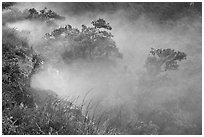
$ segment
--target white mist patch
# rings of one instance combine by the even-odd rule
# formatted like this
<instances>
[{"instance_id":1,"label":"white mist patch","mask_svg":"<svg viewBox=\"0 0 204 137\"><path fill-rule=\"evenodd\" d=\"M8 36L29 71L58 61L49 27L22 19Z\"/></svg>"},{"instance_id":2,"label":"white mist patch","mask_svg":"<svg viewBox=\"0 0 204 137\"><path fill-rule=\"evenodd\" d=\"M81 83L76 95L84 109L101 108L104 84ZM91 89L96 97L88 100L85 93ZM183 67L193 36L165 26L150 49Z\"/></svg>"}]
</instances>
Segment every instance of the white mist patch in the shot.
<instances>
[{"instance_id":1,"label":"white mist patch","mask_svg":"<svg viewBox=\"0 0 204 137\"><path fill-rule=\"evenodd\" d=\"M60 91L64 92L66 88L67 83L66 85L65 81L66 81L59 71L60 70L55 69L52 67L48 67L47 69L41 72L34 76L33 75L32 82L31 87L32 85L32 87L41 89L45 90L49 90ZM45 80L42 80L43 79Z\"/></svg>"},{"instance_id":2,"label":"white mist patch","mask_svg":"<svg viewBox=\"0 0 204 137\"><path fill-rule=\"evenodd\" d=\"M32 20L23 20L21 21L9 23L5 24L10 28L13 28L19 31L22 35L28 39L29 45L34 47L41 41L45 34L46 33L47 33L54 29L53 28L57 27L55 25L51 25L49 26L47 22L38 21Z\"/></svg>"},{"instance_id":3,"label":"white mist patch","mask_svg":"<svg viewBox=\"0 0 204 137\"><path fill-rule=\"evenodd\" d=\"M119 66L110 66L106 63L102 62L101 63L97 62L93 63L87 62L78 61L72 64L54 66L48 65L41 71L32 77L31 87L43 90L52 90L61 97L68 97L75 98L79 97L80 102L90 90L90 92L88 95L87 100L93 100L93 102L101 102L103 105L108 103L110 105L108 106L120 104L124 102L128 99L129 93L134 89L131 89L136 82L137 77L130 77L135 75L130 73L123 68Z\"/></svg>"}]
</instances>

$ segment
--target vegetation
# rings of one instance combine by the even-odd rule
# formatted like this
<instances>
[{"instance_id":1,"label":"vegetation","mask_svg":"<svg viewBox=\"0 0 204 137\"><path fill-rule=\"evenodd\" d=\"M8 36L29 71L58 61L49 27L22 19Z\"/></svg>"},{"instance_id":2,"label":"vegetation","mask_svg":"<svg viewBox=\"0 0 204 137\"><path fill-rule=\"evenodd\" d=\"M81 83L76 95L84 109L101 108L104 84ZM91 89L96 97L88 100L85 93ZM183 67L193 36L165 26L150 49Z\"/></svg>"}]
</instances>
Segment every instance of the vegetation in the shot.
<instances>
[{"instance_id":1,"label":"vegetation","mask_svg":"<svg viewBox=\"0 0 204 137\"><path fill-rule=\"evenodd\" d=\"M2 2L2 9L5 9L10 7L14 5L16 3L14 2Z\"/></svg>"},{"instance_id":2,"label":"vegetation","mask_svg":"<svg viewBox=\"0 0 204 137\"><path fill-rule=\"evenodd\" d=\"M89 59L106 58L106 59L110 57L118 58L122 58L122 54L121 54L116 46L115 41L112 39L113 35L109 32L107 31L112 29L110 25L103 19L98 18L100 19L97 20L92 22L93 27L88 27L84 25L82 25L82 29L80 30L76 28L74 28L70 25L66 25L54 30L50 33L45 34L45 38L49 44L45 45L50 45L55 41L65 42L66 44L62 45L66 47L65 51L62 55L65 61L66 60L70 62L71 61L79 58L84 59Z\"/></svg>"},{"instance_id":3,"label":"vegetation","mask_svg":"<svg viewBox=\"0 0 204 137\"><path fill-rule=\"evenodd\" d=\"M81 109L74 106L71 102L63 101L58 98L49 97L44 103L32 108L28 108L24 105L16 106L11 110L7 111L9 110L4 111L3 120L3 134L8 134L13 135L17 134L24 135L69 135L69 134L73 135L78 134L82 135L91 134L97 134L99 130L100 129L97 129L93 122L82 115L81 110Z\"/></svg>"},{"instance_id":4,"label":"vegetation","mask_svg":"<svg viewBox=\"0 0 204 137\"><path fill-rule=\"evenodd\" d=\"M2 52L3 52L2 57L2 73L3 101L2 108L3 106L3 111L8 107L19 105L22 103L24 103L31 107L31 106L35 105L32 103L34 103L29 90L29 80L31 75L37 70L39 65L40 65L41 61L40 57L29 47L26 41L22 38L20 38L15 30L11 29L4 28L3 31Z\"/></svg>"},{"instance_id":5,"label":"vegetation","mask_svg":"<svg viewBox=\"0 0 204 137\"><path fill-rule=\"evenodd\" d=\"M152 73L153 74L157 74L161 72L161 71L174 70L178 69L179 65L178 66L178 61L180 61L186 59L186 54L183 52L178 51L178 52L175 51L171 49L156 49L152 48L150 52L150 56L148 57L146 61L146 65L147 71Z\"/></svg>"},{"instance_id":6,"label":"vegetation","mask_svg":"<svg viewBox=\"0 0 204 137\"><path fill-rule=\"evenodd\" d=\"M26 10L23 12L28 12L28 17L27 15L26 19L31 19L46 20L54 19L58 19L62 20L60 19L65 19L65 18L59 15L53 11L51 10L47 10L46 6L44 9L40 10L40 12L39 12L34 8L28 9L30 10Z\"/></svg>"},{"instance_id":7,"label":"vegetation","mask_svg":"<svg viewBox=\"0 0 204 137\"><path fill-rule=\"evenodd\" d=\"M51 10L48 10L45 6L45 8L39 11L38 11L34 8L28 9L24 9L26 10L21 11L18 9L14 7L15 8L6 8L6 6L8 7L12 6L12 4L8 5L10 4L6 2L3 7L2 6L3 11L7 11L2 15L2 19L3 25L8 22L13 22L23 20L40 21L45 22L49 25L55 25L54 21L57 20L63 20L66 18L64 17L59 15L55 12Z\"/></svg>"}]
</instances>

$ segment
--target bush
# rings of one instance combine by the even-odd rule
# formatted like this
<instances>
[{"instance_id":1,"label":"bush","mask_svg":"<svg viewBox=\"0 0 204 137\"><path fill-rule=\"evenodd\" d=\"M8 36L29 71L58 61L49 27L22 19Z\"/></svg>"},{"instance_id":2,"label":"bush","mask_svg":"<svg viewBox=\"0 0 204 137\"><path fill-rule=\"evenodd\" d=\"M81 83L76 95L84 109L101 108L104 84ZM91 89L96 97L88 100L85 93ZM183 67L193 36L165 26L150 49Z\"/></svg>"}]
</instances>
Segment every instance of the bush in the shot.
<instances>
[{"instance_id":1,"label":"bush","mask_svg":"<svg viewBox=\"0 0 204 137\"><path fill-rule=\"evenodd\" d=\"M28 106L32 106L34 105L31 93L29 92L30 86L30 76L36 71L37 71L38 67L42 61L40 57L29 47L25 39L19 36L18 36L17 32L13 29L4 28L3 30L2 55L2 86L3 100L2 104L3 110L9 107L23 103Z\"/></svg>"}]
</instances>

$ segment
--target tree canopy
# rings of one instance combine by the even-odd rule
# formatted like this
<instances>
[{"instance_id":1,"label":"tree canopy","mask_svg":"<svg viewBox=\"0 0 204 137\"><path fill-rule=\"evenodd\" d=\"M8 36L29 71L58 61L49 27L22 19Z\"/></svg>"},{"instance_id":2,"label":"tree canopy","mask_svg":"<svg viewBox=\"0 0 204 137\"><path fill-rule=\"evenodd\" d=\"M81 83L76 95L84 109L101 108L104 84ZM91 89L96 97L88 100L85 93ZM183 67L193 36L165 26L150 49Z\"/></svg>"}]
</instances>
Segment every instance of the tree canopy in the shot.
<instances>
[{"instance_id":1,"label":"tree canopy","mask_svg":"<svg viewBox=\"0 0 204 137\"><path fill-rule=\"evenodd\" d=\"M2 10L10 7L14 5L16 3L14 2L2 2Z\"/></svg>"},{"instance_id":2,"label":"tree canopy","mask_svg":"<svg viewBox=\"0 0 204 137\"><path fill-rule=\"evenodd\" d=\"M45 35L45 39L49 42L60 40L61 41L66 41L69 43L66 50L62 56L66 59L71 60L79 58L88 59L94 59L102 57L108 58L111 57L122 58L122 55L117 47L115 41L112 39L113 35L108 31L112 29L110 25L103 19L99 19L97 20L92 22L93 27L87 27L86 25L82 25L81 31L80 29L74 28L70 25L68 25L62 26L57 29L54 30L50 33L46 33Z\"/></svg>"},{"instance_id":3,"label":"tree canopy","mask_svg":"<svg viewBox=\"0 0 204 137\"><path fill-rule=\"evenodd\" d=\"M156 74L163 70L164 71L170 70L174 70L178 69L179 65L178 66L178 61L182 61L182 60L186 59L186 53L178 51L176 51L172 49L168 48L169 49L157 49L151 48L150 55L147 59L146 62L146 67L150 73L151 72L152 72Z\"/></svg>"},{"instance_id":4,"label":"tree canopy","mask_svg":"<svg viewBox=\"0 0 204 137\"><path fill-rule=\"evenodd\" d=\"M28 9L28 16L25 18L30 19L39 19L43 20L56 19L65 19L65 17L59 15L55 12L51 10L48 10L45 6L45 8L39 11L39 12L34 8ZM25 9L24 13L26 11Z\"/></svg>"}]
</instances>

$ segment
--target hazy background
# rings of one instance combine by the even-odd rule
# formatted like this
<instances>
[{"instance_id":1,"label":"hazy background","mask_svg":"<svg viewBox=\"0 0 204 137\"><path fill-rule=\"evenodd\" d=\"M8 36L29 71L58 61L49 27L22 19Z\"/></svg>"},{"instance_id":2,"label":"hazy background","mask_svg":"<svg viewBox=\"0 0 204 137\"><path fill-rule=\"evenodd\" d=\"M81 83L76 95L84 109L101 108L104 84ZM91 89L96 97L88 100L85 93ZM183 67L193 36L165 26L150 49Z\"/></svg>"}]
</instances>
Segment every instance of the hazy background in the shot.
<instances>
[{"instance_id":1,"label":"hazy background","mask_svg":"<svg viewBox=\"0 0 204 137\"><path fill-rule=\"evenodd\" d=\"M94 108L98 102L99 106L97 111L100 112L117 108L122 109L126 121L136 120L141 114L148 119L152 117L147 115L154 110L163 110L175 113L177 119L181 121L181 124L196 124L198 128L201 128L202 120L202 41L202 32L201 3L18 3L13 7L22 10L28 8L35 8L39 10L46 7L66 17L66 21L57 21L55 26L69 24L77 28L81 28L81 24L90 25L92 20L100 18L104 18L113 28L111 32L114 36L116 44L123 56L123 60L117 60L115 64L111 64L107 62L88 62L79 60L71 64L67 64L62 60L61 55L64 49L63 44L59 41L50 46L49 51L39 50L44 46L41 38L44 34L54 30L45 24L47 23L28 21L21 19L14 22L12 19L5 24L10 27L14 27L20 30L27 30L31 32L28 36L30 45L47 59L39 72L33 76L31 86L34 88L44 90L52 90L61 97L78 98L79 105L88 91L87 100L92 100ZM151 48L169 48L181 51L187 53L187 60L179 62L179 69L175 71L164 72L160 75L156 77L150 77L146 71L144 64ZM3 19L8 17L3 15Z\"/></svg>"}]
</instances>

